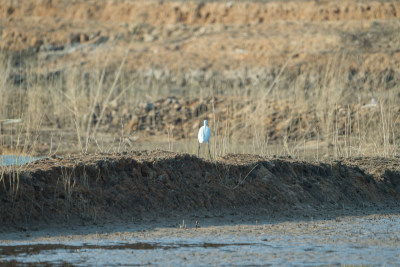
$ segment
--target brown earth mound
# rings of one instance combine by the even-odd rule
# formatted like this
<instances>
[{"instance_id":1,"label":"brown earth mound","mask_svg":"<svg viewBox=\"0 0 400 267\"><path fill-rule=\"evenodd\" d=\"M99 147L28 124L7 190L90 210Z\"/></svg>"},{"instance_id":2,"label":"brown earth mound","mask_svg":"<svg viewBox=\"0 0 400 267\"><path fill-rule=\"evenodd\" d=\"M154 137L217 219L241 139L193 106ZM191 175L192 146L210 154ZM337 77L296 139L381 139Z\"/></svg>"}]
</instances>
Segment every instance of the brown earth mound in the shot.
<instances>
[{"instance_id":1,"label":"brown earth mound","mask_svg":"<svg viewBox=\"0 0 400 267\"><path fill-rule=\"evenodd\" d=\"M135 218L148 214L156 214L161 217L184 211L198 214L207 211L215 211L224 212L255 209L266 213L283 210L299 211L305 213L312 209L374 206L399 205L400 181L398 159L360 158L355 160L359 166L351 166L351 161L338 161L315 163L295 161L288 158L265 158L249 155L228 155L215 161L208 161L186 154L179 154L160 151L148 152L144 151L125 154L86 155L77 157L42 159L18 171L17 168L3 170L0 192L0 210L2 225L18 225L39 222L56 222L73 218L89 221L110 218L118 219L128 215Z\"/></svg>"}]
</instances>

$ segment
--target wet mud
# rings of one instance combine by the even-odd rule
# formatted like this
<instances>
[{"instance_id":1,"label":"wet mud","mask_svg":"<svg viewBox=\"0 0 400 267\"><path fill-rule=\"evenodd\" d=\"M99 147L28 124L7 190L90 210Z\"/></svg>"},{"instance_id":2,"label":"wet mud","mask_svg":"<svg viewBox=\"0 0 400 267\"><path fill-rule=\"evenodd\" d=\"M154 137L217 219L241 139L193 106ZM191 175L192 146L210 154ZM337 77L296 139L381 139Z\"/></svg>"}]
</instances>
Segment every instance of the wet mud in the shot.
<instances>
[{"instance_id":1,"label":"wet mud","mask_svg":"<svg viewBox=\"0 0 400 267\"><path fill-rule=\"evenodd\" d=\"M241 217L207 218L199 218L201 227L192 227L193 222L187 221L188 227L166 226L174 220L161 220L157 223L136 224L131 223L78 227L73 230L66 228L49 229L38 231L0 235L0 253L3 264L14 265L36 264L43 265L59 265L72 264L78 266L96 265L100 266L141 265L188 265L192 266L207 265L263 266L268 265L320 265L339 266L344 264L378 266L398 266L400 257L399 250L399 209L392 209L391 214L381 215L344 216L332 213L332 219L301 219L297 217L283 218L276 220L263 216L240 218Z\"/></svg>"}]
</instances>

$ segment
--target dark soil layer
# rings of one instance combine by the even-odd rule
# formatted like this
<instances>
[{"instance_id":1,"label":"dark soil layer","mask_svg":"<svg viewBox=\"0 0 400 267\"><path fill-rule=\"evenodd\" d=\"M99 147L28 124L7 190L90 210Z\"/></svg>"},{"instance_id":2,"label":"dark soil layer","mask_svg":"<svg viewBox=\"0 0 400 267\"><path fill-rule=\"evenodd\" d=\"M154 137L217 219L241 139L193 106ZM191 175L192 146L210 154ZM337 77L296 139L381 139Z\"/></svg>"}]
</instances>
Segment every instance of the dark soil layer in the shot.
<instances>
[{"instance_id":1,"label":"dark soil layer","mask_svg":"<svg viewBox=\"0 0 400 267\"><path fill-rule=\"evenodd\" d=\"M52 158L40 160L18 171L6 170L2 177L0 189L0 221L3 226L31 225L42 222L53 223L74 219L93 221L113 218L117 219L126 216L139 217L151 214L163 217L178 212L200 213L210 211L222 211L256 209L267 212L294 211L304 213L312 209L340 209L344 206L349 207L386 207L400 204L400 172L397 159L361 158L350 160L323 162L306 162L296 161L289 158L264 158L252 155L228 155L215 161L204 160L188 154L180 154L161 151L144 151L125 154L82 155L78 157Z\"/></svg>"}]
</instances>

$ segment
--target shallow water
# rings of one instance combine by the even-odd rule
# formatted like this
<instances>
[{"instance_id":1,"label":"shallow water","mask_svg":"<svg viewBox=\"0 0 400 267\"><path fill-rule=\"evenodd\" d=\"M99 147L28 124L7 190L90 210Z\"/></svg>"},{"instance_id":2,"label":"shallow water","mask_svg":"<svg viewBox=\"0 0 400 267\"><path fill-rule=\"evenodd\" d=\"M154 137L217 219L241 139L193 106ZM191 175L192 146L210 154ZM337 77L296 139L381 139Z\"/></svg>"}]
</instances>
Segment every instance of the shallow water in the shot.
<instances>
[{"instance_id":1,"label":"shallow water","mask_svg":"<svg viewBox=\"0 0 400 267\"><path fill-rule=\"evenodd\" d=\"M41 158L35 157L24 156L16 155L0 155L0 166L20 165L24 165L23 164L32 162L37 160Z\"/></svg>"},{"instance_id":2,"label":"shallow water","mask_svg":"<svg viewBox=\"0 0 400 267\"><path fill-rule=\"evenodd\" d=\"M110 233L110 229L102 230L97 234L83 232L57 236L53 233L45 237L0 241L0 254L2 262L10 262L18 264L37 263L62 264L66 263L80 266L91 265L194 265L241 265L290 265L303 266L352 264L356 265L389 266L400 266L400 215L371 215L360 217L344 217L331 220L301 221L293 221L277 223L237 224L184 229L172 228L153 228L149 230L129 230L129 226Z\"/></svg>"}]
</instances>

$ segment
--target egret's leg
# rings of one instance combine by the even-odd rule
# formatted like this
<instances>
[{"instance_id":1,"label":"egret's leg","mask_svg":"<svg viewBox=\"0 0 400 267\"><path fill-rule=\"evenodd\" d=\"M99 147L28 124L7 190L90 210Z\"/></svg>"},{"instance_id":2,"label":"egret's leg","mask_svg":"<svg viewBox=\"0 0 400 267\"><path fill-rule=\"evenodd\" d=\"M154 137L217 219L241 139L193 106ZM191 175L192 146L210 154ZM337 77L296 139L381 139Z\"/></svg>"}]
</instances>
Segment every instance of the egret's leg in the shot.
<instances>
[{"instance_id":1,"label":"egret's leg","mask_svg":"<svg viewBox=\"0 0 400 267\"><path fill-rule=\"evenodd\" d=\"M209 142L207 142L208 144L209 156L211 160L211 154L210 149Z\"/></svg>"},{"instance_id":2,"label":"egret's leg","mask_svg":"<svg viewBox=\"0 0 400 267\"><path fill-rule=\"evenodd\" d=\"M200 145L200 143L198 143L197 155L199 158Z\"/></svg>"}]
</instances>

